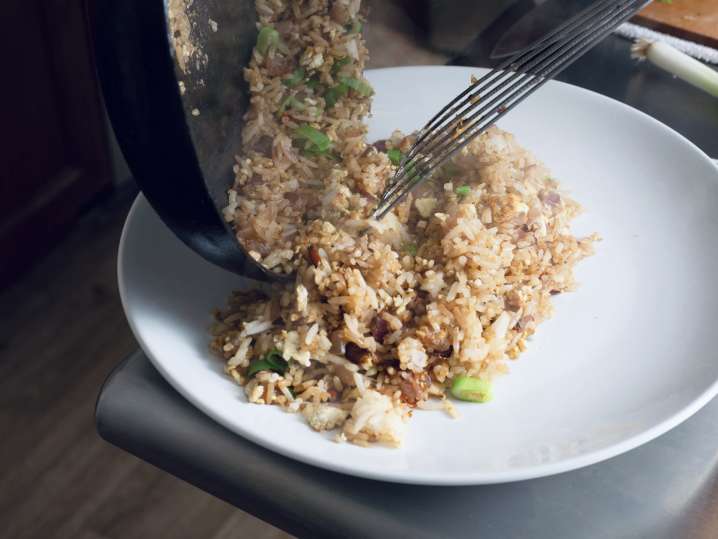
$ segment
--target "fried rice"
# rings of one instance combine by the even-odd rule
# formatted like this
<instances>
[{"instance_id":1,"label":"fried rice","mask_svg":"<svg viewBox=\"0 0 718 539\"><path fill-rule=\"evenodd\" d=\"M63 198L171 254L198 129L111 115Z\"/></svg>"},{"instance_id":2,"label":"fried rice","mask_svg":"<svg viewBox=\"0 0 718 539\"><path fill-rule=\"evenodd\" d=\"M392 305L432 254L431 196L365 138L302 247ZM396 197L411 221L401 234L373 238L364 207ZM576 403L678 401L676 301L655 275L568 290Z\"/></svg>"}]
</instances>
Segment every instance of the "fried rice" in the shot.
<instances>
[{"instance_id":1,"label":"fried rice","mask_svg":"<svg viewBox=\"0 0 718 539\"><path fill-rule=\"evenodd\" d=\"M506 132L494 126L463 149L455 158L381 221L371 220L371 212L396 167L397 157L410 148L413 138L396 132L387 140L369 145L364 120L370 111L372 89L362 75L368 55L360 30L365 18L358 0L256 0L260 31L251 62L244 73L252 95L225 217L235 228L238 239L255 259L274 271L295 274L292 282L273 286L270 291L233 292L226 308L217 312L211 349L226 361L226 372L243 387L250 403L278 405L290 412L300 412L312 429L336 431L336 439L361 444L379 442L399 446L413 408L440 409L456 415L450 399L452 384L467 377L487 384L524 350L537 325L552 315L551 296L574 289L573 265L591 253L595 236L576 238L569 225L581 208L559 188L548 169Z\"/></svg>"}]
</instances>

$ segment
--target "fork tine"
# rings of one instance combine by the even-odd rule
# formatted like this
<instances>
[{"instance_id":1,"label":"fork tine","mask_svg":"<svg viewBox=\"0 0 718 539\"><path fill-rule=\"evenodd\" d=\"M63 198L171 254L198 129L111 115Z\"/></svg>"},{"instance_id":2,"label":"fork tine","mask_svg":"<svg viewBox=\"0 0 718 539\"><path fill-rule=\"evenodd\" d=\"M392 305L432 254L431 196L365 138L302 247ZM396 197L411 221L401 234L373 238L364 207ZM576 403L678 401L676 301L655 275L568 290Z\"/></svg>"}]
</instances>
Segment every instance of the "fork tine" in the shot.
<instances>
[{"instance_id":1,"label":"fork tine","mask_svg":"<svg viewBox=\"0 0 718 539\"><path fill-rule=\"evenodd\" d=\"M469 118L472 122L461 135L458 142L454 136L446 143L446 134L434 148L439 145L438 151L423 158L421 163L416 163L414 159L405 160L395 176L395 180L382 198L375 212L375 218L381 218L409 191L449 157L462 148L509 110L588 50L621 22L629 18L639 8L648 3L648 0L633 0L614 3L608 15L602 14L598 20L589 20L580 28L581 34L564 36L557 50L549 46L549 56L543 49L540 62L531 66L535 73L519 73L492 90L491 99ZM495 92L507 85L518 74L520 78L514 85L507 88L497 96ZM491 106L503 101L504 105L497 108ZM482 117L478 116L486 111L490 113ZM469 91L476 86L471 85ZM412 169L407 171L410 164Z\"/></svg>"},{"instance_id":2,"label":"fork tine","mask_svg":"<svg viewBox=\"0 0 718 539\"><path fill-rule=\"evenodd\" d=\"M612 29L616 22L625 19L632 11L632 5L626 5L622 10L617 12L590 28L574 42L564 44L557 50L549 49L544 57L540 58L538 63L533 63L530 67L536 73L521 74L516 82L520 89L526 85L526 81L531 81L537 78L544 79L548 72L554 73L559 68L578 58L579 54L585 52L586 48L602 37ZM464 124L472 121L482 113L489 111L497 105L501 104L504 99L513 87L509 87L499 94L495 93L507 86L509 80L493 89L489 102L483 102L478 111L463 119ZM466 110L472 111L476 106ZM501 115L506 111L499 111ZM636 4L636 0L630 3ZM437 143L432 149L439 145Z\"/></svg>"},{"instance_id":3,"label":"fork tine","mask_svg":"<svg viewBox=\"0 0 718 539\"><path fill-rule=\"evenodd\" d=\"M458 105L444 107L445 112L442 118L432 126L427 125L421 131L411 150L403 159L395 175L390 182L383 198L388 197L401 186L400 181L408 165L417 153L431 153L426 147L435 147L446 142L447 138L459 127L465 116L479 105L481 94L494 92L532 69L554 51L564 48L568 40L586 31L587 27L604 18L613 14L625 4L629 5L637 0L626 0L618 3L614 0L608 0L595 3L586 10L546 36L541 42L546 44L543 48L536 46L527 51L523 51L503 63L508 65L516 71L505 71L496 76L496 69L489 73L470 86L450 103L455 103L463 94L464 100ZM440 115L436 115L430 122L436 120ZM579 16L588 17L579 21ZM558 36L561 40L552 39ZM508 80L502 80L508 75ZM460 110L468 104L466 109ZM485 111L487 107L480 109Z\"/></svg>"},{"instance_id":4,"label":"fork tine","mask_svg":"<svg viewBox=\"0 0 718 539\"><path fill-rule=\"evenodd\" d=\"M460 116L445 126L443 131L436 131L432 133L432 137L422 143L417 142L407 156L407 163L411 157L419 153L431 153L434 148L442 144L453 135L451 127L458 122L465 123L472 120L476 115L490 109L496 98L486 102L486 94L483 100L472 101L471 96L467 102L471 104L460 112ZM565 48L574 46L576 42L564 41L557 41L544 48L539 55L526 64L521 65L522 70L517 72L508 72L511 76L491 88L489 96L493 98L496 92L512 82L520 80L533 70L541 69L544 64L558 55L566 52ZM587 25L579 28L581 33L571 34L570 37L580 39L582 35L596 28L596 24L603 25L612 21L620 11L611 10L608 14L602 14L603 19L587 21ZM623 4L615 4L618 8L626 9L637 0L628 0ZM477 112L467 117L476 107L480 107ZM402 173L400 168L398 174Z\"/></svg>"},{"instance_id":5,"label":"fork tine","mask_svg":"<svg viewBox=\"0 0 718 539\"><path fill-rule=\"evenodd\" d=\"M564 52L564 56L558 58L559 62L555 71L559 70L570 61L578 57L579 53L585 52L591 44L601 37L611 29L611 24L622 17L627 18L631 13L630 9L634 7L636 0L625 5L619 12L614 12L610 18L604 21L598 27L594 25L588 35L581 40L570 44L574 48ZM429 154L433 163L424 158L424 163L414 167L410 174L403 174L397 173L399 181L394 184L387 192L382 200L394 204L391 196L401 188L415 185L421 178L440 164L447 155L453 153L466 144L451 148L451 144L445 144L439 150L439 157ZM470 118L471 120L501 100L508 102L514 99L516 95L533 81L537 80L536 75L531 75L519 81L519 88L507 96L507 93L513 88L509 88L483 106L481 110ZM485 122L488 118L483 118L468 126L469 136L463 135L460 140L466 139L467 143L481 132L476 130L478 123ZM538 67L545 68L546 61L556 60L556 54L552 54L549 58L544 60ZM501 116L508 110L507 106L503 111L498 111L496 118ZM496 119L494 119L485 126L480 126L482 131ZM535 90L530 89L526 95ZM498 89L504 86L503 83ZM511 108L516 104L512 103ZM538 80L542 80L544 75ZM448 139L445 135L444 140Z\"/></svg>"},{"instance_id":6,"label":"fork tine","mask_svg":"<svg viewBox=\"0 0 718 539\"><path fill-rule=\"evenodd\" d=\"M578 22L582 21L584 17L609 4L616 0L601 0L594 3L555 29L545 36L531 48L511 57L500 64L467 88L453 99L427 122L424 129L429 129L434 126L434 123L461 99L471 92L475 87L498 73L500 73L510 66L515 63L518 58L543 44L544 42L553 38Z\"/></svg>"},{"instance_id":7,"label":"fork tine","mask_svg":"<svg viewBox=\"0 0 718 539\"><path fill-rule=\"evenodd\" d=\"M605 8L611 8L616 0L601 0L595 2L579 13L555 29L529 48L506 60L487 74L483 76L458 95L427 122L417 139L416 144L420 142L423 133L439 126L448 118L447 114L453 108L457 110L464 105L471 99L465 97L479 86L485 86L491 83L491 79L497 75L502 76L506 73L506 68L514 66L522 56L527 55L529 60L542 44L553 43L558 39L566 37L564 32L570 32L580 25L584 24L586 18ZM463 98L465 99L458 105L454 105Z\"/></svg>"},{"instance_id":8,"label":"fork tine","mask_svg":"<svg viewBox=\"0 0 718 539\"><path fill-rule=\"evenodd\" d=\"M544 76L557 72L588 49L597 40L610 30L609 24L622 17L627 18L631 12L625 9L615 14L613 18L607 21L578 43L579 46L569 51L547 72L541 77L533 76L526 80L510 95L506 101L509 105L506 109L498 113L496 117L500 116L548 80ZM411 188L419 182L426 174L431 172L449 155L462 148L496 119L487 122L488 116L471 125L469 135L461 137L462 143L457 143L441 148L439 158L433 158L431 163L428 159L417 167L419 171L414 170L401 180L406 180L402 186ZM403 196L403 192L397 197L392 197L388 192L383 200L384 204L389 204L389 208L393 205ZM522 96L519 92L532 83L534 83L535 88L529 88ZM382 212L381 206L376 213L385 214L387 210ZM481 122L485 125L477 125ZM631 9L630 5L625 7ZM507 93L505 91L501 97Z\"/></svg>"},{"instance_id":9,"label":"fork tine","mask_svg":"<svg viewBox=\"0 0 718 539\"><path fill-rule=\"evenodd\" d=\"M585 31L586 25L594 22L593 16L598 18L610 14L623 4L614 0L605 0L595 3L541 40L538 44L525 51L523 51L503 63L512 68L512 71L504 71L496 78L495 73L501 66L486 75L470 86L434 117L421 131L413 147L406 157L407 162L426 145L430 143L441 133L440 128L448 128L456 119L454 115L459 116L475 108L482 93L490 90L492 85L499 83L504 78L509 76L509 80L513 80L519 75L527 71L546 54L565 44L566 40ZM462 98L464 99L457 105L451 106ZM468 110L460 110L468 105ZM631 2L626 0L622 3ZM543 43L543 47L538 46Z\"/></svg>"}]
</instances>

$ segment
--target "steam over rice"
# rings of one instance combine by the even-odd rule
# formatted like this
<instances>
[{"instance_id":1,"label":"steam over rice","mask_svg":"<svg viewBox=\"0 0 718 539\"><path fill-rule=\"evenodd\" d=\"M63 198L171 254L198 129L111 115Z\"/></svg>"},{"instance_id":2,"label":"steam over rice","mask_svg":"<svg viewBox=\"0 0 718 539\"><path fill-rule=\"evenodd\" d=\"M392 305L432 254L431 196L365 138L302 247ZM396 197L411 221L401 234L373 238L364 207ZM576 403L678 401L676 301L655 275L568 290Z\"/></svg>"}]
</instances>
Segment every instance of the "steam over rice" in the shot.
<instances>
[{"instance_id":1,"label":"steam over rice","mask_svg":"<svg viewBox=\"0 0 718 539\"><path fill-rule=\"evenodd\" d=\"M376 442L399 445L412 408L442 409L455 413L445 394L460 374L490 381L526 348L526 340L552 312L550 296L574 289L573 266L591 252L594 237L577 239L568 227L581 208L561 190L544 165L518 144L512 135L494 127L464 148L456 158L379 223L369 217L395 167L386 151L408 151L413 139L396 131L389 140L369 146L363 121L370 110L371 92L362 74L368 54L359 30L364 20L359 0L256 0L261 32L250 66L244 71L252 95L233 187L225 215L252 256L274 271L297 273L291 284L277 285L269 295L258 291L234 293L214 326L212 349L226 360L226 371L243 387L250 403L278 405L302 414L314 430L337 430L337 438L361 444Z\"/></svg>"}]
</instances>

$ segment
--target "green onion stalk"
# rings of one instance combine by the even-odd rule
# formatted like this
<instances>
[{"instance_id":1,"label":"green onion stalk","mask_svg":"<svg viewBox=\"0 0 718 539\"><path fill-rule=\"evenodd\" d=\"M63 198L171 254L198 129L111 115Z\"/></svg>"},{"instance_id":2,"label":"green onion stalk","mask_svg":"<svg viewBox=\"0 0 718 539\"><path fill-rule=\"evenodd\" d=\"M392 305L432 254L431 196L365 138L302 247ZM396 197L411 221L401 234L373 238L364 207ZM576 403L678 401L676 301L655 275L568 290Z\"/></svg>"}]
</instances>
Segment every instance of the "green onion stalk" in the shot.
<instances>
[{"instance_id":1,"label":"green onion stalk","mask_svg":"<svg viewBox=\"0 0 718 539\"><path fill-rule=\"evenodd\" d=\"M647 60L692 85L718 98L718 72L697 60L667 44L659 41L653 42L646 40L639 40L631 49L632 55L641 60Z\"/></svg>"}]
</instances>

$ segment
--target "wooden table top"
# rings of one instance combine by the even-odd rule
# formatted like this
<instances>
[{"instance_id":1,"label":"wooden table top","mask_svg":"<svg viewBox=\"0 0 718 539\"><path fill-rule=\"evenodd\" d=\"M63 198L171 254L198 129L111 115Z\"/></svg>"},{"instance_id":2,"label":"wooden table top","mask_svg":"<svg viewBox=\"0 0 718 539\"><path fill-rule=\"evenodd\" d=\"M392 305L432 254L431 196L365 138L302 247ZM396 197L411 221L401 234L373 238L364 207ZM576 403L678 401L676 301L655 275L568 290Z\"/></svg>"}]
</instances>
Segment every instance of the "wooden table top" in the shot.
<instances>
[{"instance_id":1,"label":"wooden table top","mask_svg":"<svg viewBox=\"0 0 718 539\"><path fill-rule=\"evenodd\" d=\"M653 29L662 32L705 45L718 48L718 0L673 0L669 2L663 2L656 0L650 4L634 18L633 22Z\"/></svg>"}]
</instances>

